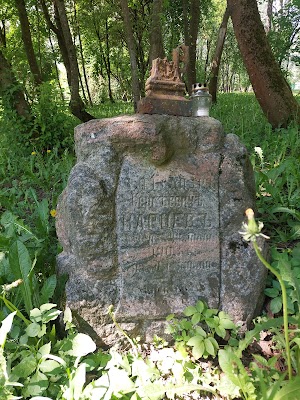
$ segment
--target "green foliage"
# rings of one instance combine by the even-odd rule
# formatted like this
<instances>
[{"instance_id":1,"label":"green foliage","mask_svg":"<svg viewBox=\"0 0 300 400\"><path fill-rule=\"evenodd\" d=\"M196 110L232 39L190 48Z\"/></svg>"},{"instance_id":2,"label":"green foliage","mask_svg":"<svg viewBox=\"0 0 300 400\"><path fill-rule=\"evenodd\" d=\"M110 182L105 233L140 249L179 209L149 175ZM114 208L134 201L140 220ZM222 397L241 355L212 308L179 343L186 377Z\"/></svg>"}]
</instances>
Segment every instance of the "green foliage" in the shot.
<instances>
[{"instance_id":1,"label":"green foliage","mask_svg":"<svg viewBox=\"0 0 300 400\"><path fill-rule=\"evenodd\" d=\"M288 299L288 307L289 313L294 314L299 313L300 299L300 245L298 244L292 249L284 252L276 250L274 247L272 250L272 265L281 275L285 283L287 289ZM269 276L267 286L265 290L265 294L272 299L270 303L270 309L272 313L277 314L282 310L281 289L278 281L271 276Z\"/></svg>"},{"instance_id":2,"label":"green foliage","mask_svg":"<svg viewBox=\"0 0 300 400\"><path fill-rule=\"evenodd\" d=\"M3 372L0 382L0 391L7 396L19 396L33 399L37 396L54 400L81 400L122 398L127 399L170 399L191 392L199 392L203 393L214 392L213 388L199 384L201 377L201 370L172 349L166 348L154 353L152 359L143 359L141 354L119 353L112 349L107 354L96 350L96 346L90 337L75 330L69 308L64 312L63 319L66 324L67 336L59 341L55 336L55 327L53 323L61 313L55 308L55 304L45 304L30 311L30 324L25 326L22 320L16 320L12 329L12 324L15 313L10 314L2 323L0 330L0 367ZM172 379L164 379L165 374L169 375ZM89 376L97 376L91 380Z\"/></svg>"},{"instance_id":3,"label":"green foliage","mask_svg":"<svg viewBox=\"0 0 300 400\"><path fill-rule=\"evenodd\" d=\"M57 148L68 149L72 148L73 142L73 132L74 128L78 122L75 118L70 115L64 101L62 101L61 96L56 87L48 82L40 85L36 101L32 105L32 113L35 118L35 128L38 132L38 135L33 131L31 136L19 137L19 142L31 149L35 149L38 151L45 151L48 149Z\"/></svg>"},{"instance_id":4,"label":"green foliage","mask_svg":"<svg viewBox=\"0 0 300 400\"><path fill-rule=\"evenodd\" d=\"M178 320L173 314L167 317L168 325L166 332L174 336L176 348L186 354L190 350L195 360L202 358L215 357L219 349L219 345L215 337L225 339L227 330L236 330L236 326L225 312L214 309L210 309L204 301L199 300L195 306L189 306L182 312L187 318Z\"/></svg>"},{"instance_id":5,"label":"green foliage","mask_svg":"<svg viewBox=\"0 0 300 400\"><path fill-rule=\"evenodd\" d=\"M62 100L58 91L54 85L48 82L41 85L36 93L32 102L30 111L31 117L27 120L19 118L11 106L11 101L12 93L18 89L20 85L12 86L2 97L2 101L3 111L0 115L0 126L1 146L13 151L15 153L20 154L20 144L24 152L24 147L31 151L32 149L45 152L47 149L58 148L63 150L68 148L72 148L73 142L73 131L77 122L75 118L69 114L66 103Z\"/></svg>"},{"instance_id":6,"label":"green foliage","mask_svg":"<svg viewBox=\"0 0 300 400\"><path fill-rule=\"evenodd\" d=\"M53 296L56 283L56 275L53 274L54 270L54 260L50 261L49 252L49 215L48 204L45 199L37 206L36 231L36 235L25 225L24 221L14 216L11 212L7 211L2 214L0 221L0 256L0 284L2 284L2 298L6 306L5 298L7 298L19 308L25 307L27 314L35 306L39 306L43 303L47 302ZM43 271L43 276L40 275L40 271ZM17 280L19 284L13 285ZM45 269L48 264L48 271Z\"/></svg>"},{"instance_id":7,"label":"green foliage","mask_svg":"<svg viewBox=\"0 0 300 400\"><path fill-rule=\"evenodd\" d=\"M290 0L284 4L282 8L275 12L272 19L272 28L268 35L268 38L271 44L275 56L280 64L289 59L290 58L299 65L299 38L300 24L299 22L300 6L299 0Z\"/></svg>"}]
</instances>

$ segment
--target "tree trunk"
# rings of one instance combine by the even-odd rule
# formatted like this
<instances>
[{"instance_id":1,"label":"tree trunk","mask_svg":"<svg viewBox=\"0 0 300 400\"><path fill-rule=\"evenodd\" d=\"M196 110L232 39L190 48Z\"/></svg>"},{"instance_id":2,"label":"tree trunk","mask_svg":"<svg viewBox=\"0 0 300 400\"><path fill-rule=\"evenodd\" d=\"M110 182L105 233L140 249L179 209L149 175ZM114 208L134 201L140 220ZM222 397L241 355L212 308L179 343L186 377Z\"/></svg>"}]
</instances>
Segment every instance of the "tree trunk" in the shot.
<instances>
[{"instance_id":1,"label":"tree trunk","mask_svg":"<svg viewBox=\"0 0 300 400\"><path fill-rule=\"evenodd\" d=\"M66 46L70 67L70 92L71 96L70 101L70 108L72 113L83 122L86 122L94 118L93 116L86 112L84 108L84 104L80 96L79 91L79 71L76 53L76 49L73 43L72 37L66 13L65 5L63 0L54 0L54 4L56 5L61 26L62 32Z\"/></svg>"},{"instance_id":2,"label":"tree trunk","mask_svg":"<svg viewBox=\"0 0 300 400\"><path fill-rule=\"evenodd\" d=\"M212 64L210 76L209 91L212 96L212 102L215 103L217 102L217 98L218 78L219 70L223 49L226 35L227 27L229 16L229 10L228 5L225 11L223 17L219 30L216 47L212 62Z\"/></svg>"},{"instance_id":3,"label":"tree trunk","mask_svg":"<svg viewBox=\"0 0 300 400\"><path fill-rule=\"evenodd\" d=\"M43 82L41 72L38 65L34 51L33 46L30 28L28 17L26 9L25 0L15 0L15 2L18 12L20 22L22 38L30 70L34 78L34 81L37 86Z\"/></svg>"},{"instance_id":4,"label":"tree trunk","mask_svg":"<svg viewBox=\"0 0 300 400\"><path fill-rule=\"evenodd\" d=\"M130 59L131 70L132 82L132 87L134 106L134 110L137 111L137 104L141 97L140 85L139 82L138 73L137 58L132 26L128 4L128 0L120 0L122 11L124 23L124 27L127 43Z\"/></svg>"},{"instance_id":5,"label":"tree trunk","mask_svg":"<svg viewBox=\"0 0 300 400\"><path fill-rule=\"evenodd\" d=\"M56 24L56 25L52 22L47 6L44 0L40 0L40 4L41 4L44 16L49 29L53 31L57 38L58 44L62 58L67 74L68 85L70 88L71 82L71 71L67 48L66 45L62 32L62 29L56 5L54 3L54 16Z\"/></svg>"},{"instance_id":6,"label":"tree trunk","mask_svg":"<svg viewBox=\"0 0 300 400\"><path fill-rule=\"evenodd\" d=\"M60 92L60 95L63 102L64 100L64 94L60 81L59 71L58 69L56 57L54 47L51 36L51 32L49 29L49 41L51 48L53 56L55 69L56 75L57 80Z\"/></svg>"},{"instance_id":7,"label":"tree trunk","mask_svg":"<svg viewBox=\"0 0 300 400\"><path fill-rule=\"evenodd\" d=\"M273 10L273 4L274 0L268 0L267 9L267 14L268 22L267 29L267 33L271 31L272 26Z\"/></svg>"},{"instance_id":8,"label":"tree trunk","mask_svg":"<svg viewBox=\"0 0 300 400\"><path fill-rule=\"evenodd\" d=\"M153 0L152 10L151 14L150 33L150 41L149 62L150 69L151 68L153 60L157 58L164 58L165 54L163 45L163 41L161 25L161 20L162 6L163 0Z\"/></svg>"},{"instance_id":9,"label":"tree trunk","mask_svg":"<svg viewBox=\"0 0 300 400\"><path fill-rule=\"evenodd\" d=\"M25 98L24 93L21 89L15 77L10 64L4 55L0 48L0 94L3 100L4 108L6 104L10 109L15 111L18 117L20 117L23 121L31 123L32 119L30 107L28 103Z\"/></svg>"},{"instance_id":10,"label":"tree trunk","mask_svg":"<svg viewBox=\"0 0 300 400\"><path fill-rule=\"evenodd\" d=\"M188 93L191 94L192 86L193 83L196 83L196 46L199 29L200 9L200 0L190 0L190 7L188 13L188 7L187 0L182 0L183 11L184 27L185 45L189 46L189 61L187 67L187 74L186 72L187 80L187 85Z\"/></svg>"},{"instance_id":11,"label":"tree trunk","mask_svg":"<svg viewBox=\"0 0 300 400\"><path fill-rule=\"evenodd\" d=\"M70 91L70 102L69 104L72 114L78 118L83 122L86 122L94 118L92 115L85 111L83 102L79 93L79 71L76 53L76 49L73 43L72 37L66 13L64 0L53 0L54 10L56 25L52 22L45 0L40 0L44 16L48 26L56 35L63 60L67 73L67 78Z\"/></svg>"},{"instance_id":12,"label":"tree trunk","mask_svg":"<svg viewBox=\"0 0 300 400\"><path fill-rule=\"evenodd\" d=\"M87 92L89 103L91 106L93 105L89 88L87 75L86 72L85 62L84 58L82 42L81 37L80 27L78 17L77 15L76 0L74 0L73 4L74 6L74 17L76 22L76 26L79 44L79 48L80 52L81 63L84 79L85 84Z\"/></svg>"},{"instance_id":13,"label":"tree trunk","mask_svg":"<svg viewBox=\"0 0 300 400\"><path fill-rule=\"evenodd\" d=\"M271 125L274 127L287 126L290 121L296 117L300 124L300 107L295 99L289 86L283 75L281 70L275 59L265 33L263 25L260 18L256 0L227 0L227 2L232 20L235 34L253 89L262 109Z\"/></svg>"},{"instance_id":14,"label":"tree trunk","mask_svg":"<svg viewBox=\"0 0 300 400\"><path fill-rule=\"evenodd\" d=\"M106 52L107 71L108 77L108 86L109 98L112 103L114 103L113 95L112 91L111 78L111 69L110 56L109 37L109 33L108 20L106 17L105 26L105 34Z\"/></svg>"}]
</instances>

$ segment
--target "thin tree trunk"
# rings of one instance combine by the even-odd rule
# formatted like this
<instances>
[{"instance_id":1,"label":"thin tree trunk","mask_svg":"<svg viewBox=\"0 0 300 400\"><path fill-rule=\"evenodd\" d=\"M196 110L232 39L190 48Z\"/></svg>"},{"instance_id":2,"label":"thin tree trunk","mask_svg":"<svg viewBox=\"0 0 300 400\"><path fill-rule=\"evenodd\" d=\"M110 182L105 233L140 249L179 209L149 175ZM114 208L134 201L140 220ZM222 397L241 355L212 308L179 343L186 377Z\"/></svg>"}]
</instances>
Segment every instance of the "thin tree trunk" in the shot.
<instances>
[{"instance_id":1,"label":"thin tree trunk","mask_svg":"<svg viewBox=\"0 0 300 400\"><path fill-rule=\"evenodd\" d=\"M0 32L0 45L5 48L6 46L6 33L5 20L3 20L1 21Z\"/></svg>"},{"instance_id":2,"label":"thin tree trunk","mask_svg":"<svg viewBox=\"0 0 300 400\"><path fill-rule=\"evenodd\" d=\"M235 34L253 89L264 113L273 127L286 126L295 117L300 124L300 107L295 99L289 86L283 75L281 70L275 59L268 41L265 32L259 13L256 0L226 0L229 7Z\"/></svg>"},{"instance_id":3,"label":"thin tree trunk","mask_svg":"<svg viewBox=\"0 0 300 400\"><path fill-rule=\"evenodd\" d=\"M15 76L12 69L11 65L5 57L1 49L0 50L0 94L3 100L4 108L6 104L10 109L15 110L16 113L22 120L31 124L32 120L31 112L30 107L28 103L25 98L24 92L23 92L18 84Z\"/></svg>"},{"instance_id":4,"label":"thin tree trunk","mask_svg":"<svg viewBox=\"0 0 300 400\"><path fill-rule=\"evenodd\" d=\"M74 0L73 5L74 3L74 16L76 23L77 33L78 37L80 54L82 70L87 93L90 106L91 105L93 105L90 93L87 76L86 71L85 62L83 53L83 49L81 37L79 21L78 19L76 5L76 0Z\"/></svg>"},{"instance_id":5,"label":"thin tree trunk","mask_svg":"<svg viewBox=\"0 0 300 400\"><path fill-rule=\"evenodd\" d=\"M48 9L44 0L40 0L45 18L46 21L50 29L57 35L58 43L67 73L68 84L70 89L70 102L69 104L72 114L78 118L83 122L86 122L94 118L92 115L85 111L83 102L79 93L79 71L76 53L76 49L73 43L72 37L66 13L64 0L53 0L54 10L56 25L53 24L50 17Z\"/></svg>"},{"instance_id":6,"label":"thin tree trunk","mask_svg":"<svg viewBox=\"0 0 300 400\"><path fill-rule=\"evenodd\" d=\"M131 70L132 82L132 87L134 106L134 110L137 111L137 104L141 97L140 85L139 83L138 72L137 57L134 39L131 19L128 4L128 0L120 0L124 23L124 27L127 43L130 59Z\"/></svg>"},{"instance_id":7,"label":"thin tree trunk","mask_svg":"<svg viewBox=\"0 0 300 400\"><path fill-rule=\"evenodd\" d=\"M107 71L108 75L108 86L109 98L112 103L114 103L113 92L112 94L111 77L111 71L110 56L109 37L108 21L106 18L105 25L105 34L106 52Z\"/></svg>"},{"instance_id":8,"label":"thin tree trunk","mask_svg":"<svg viewBox=\"0 0 300 400\"><path fill-rule=\"evenodd\" d=\"M150 41L149 62L150 69L151 68L153 60L157 58L164 58L165 56L162 33L161 24L161 20L162 6L163 0L153 0L151 16L150 33Z\"/></svg>"},{"instance_id":9,"label":"thin tree trunk","mask_svg":"<svg viewBox=\"0 0 300 400\"><path fill-rule=\"evenodd\" d=\"M62 29L56 5L54 3L54 16L56 24L56 25L52 22L45 0L40 0L40 1L45 19L49 29L53 31L57 38L58 44L62 58L64 64L66 69L67 75L67 77L69 88L71 84L71 76L70 65L67 48L64 38L62 34Z\"/></svg>"},{"instance_id":10,"label":"thin tree trunk","mask_svg":"<svg viewBox=\"0 0 300 400\"><path fill-rule=\"evenodd\" d=\"M189 46L189 62L187 66L187 74L186 72L187 80L187 88L190 95L191 93L193 83L196 83L196 47L198 34L199 30L200 8L200 0L190 0L190 12L188 12L188 7L187 0L182 0L183 12L184 27L185 45Z\"/></svg>"},{"instance_id":11,"label":"thin tree trunk","mask_svg":"<svg viewBox=\"0 0 300 400\"><path fill-rule=\"evenodd\" d=\"M56 59L55 52L53 44L51 37L51 32L49 29L49 40L50 44L54 59L55 70L58 84L60 91L60 93L62 101L64 101L64 95L60 81L59 72L57 65L57 61Z\"/></svg>"},{"instance_id":12,"label":"thin tree trunk","mask_svg":"<svg viewBox=\"0 0 300 400\"><path fill-rule=\"evenodd\" d=\"M96 25L95 21L94 20L94 25L97 38L98 38L100 55L101 55L104 65L108 82L108 94L109 98L112 103L114 102L111 85L111 71L110 66L109 47L108 49L109 44L108 40L107 21L106 22L106 53L103 49L102 40L98 27ZM101 70L100 75L103 77L102 67Z\"/></svg>"},{"instance_id":13,"label":"thin tree trunk","mask_svg":"<svg viewBox=\"0 0 300 400\"><path fill-rule=\"evenodd\" d=\"M272 25L273 9L273 4L274 0L268 0L267 9L268 24L267 27L267 33L271 31Z\"/></svg>"},{"instance_id":14,"label":"thin tree trunk","mask_svg":"<svg viewBox=\"0 0 300 400\"><path fill-rule=\"evenodd\" d=\"M18 12L20 22L22 38L30 70L34 78L35 85L39 85L43 82L40 69L39 69L35 54L34 52L32 40L30 28L28 17L26 9L25 0L15 0L15 2Z\"/></svg>"},{"instance_id":15,"label":"thin tree trunk","mask_svg":"<svg viewBox=\"0 0 300 400\"><path fill-rule=\"evenodd\" d=\"M228 5L225 11L223 17L219 30L217 42L215 51L212 62L212 66L210 76L211 76L209 86L209 91L212 96L212 102L215 103L217 102L218 77L220 64L225 41L226 33L227 29L228 21L230 15Z\"/></svg>"},{"instance_id":16,"label":"thin tree trunk","mask_svg":"<svg viewBox=\"0 0 300 400\"><path fill-rule=\"evenodd\" d=\"M207 70L209 65L209 61L211 45L211 42L208 38L206 41L206 55L204 69L204 73L205 81L209 80L207 78Z\"/></svg>"}]
</instances>

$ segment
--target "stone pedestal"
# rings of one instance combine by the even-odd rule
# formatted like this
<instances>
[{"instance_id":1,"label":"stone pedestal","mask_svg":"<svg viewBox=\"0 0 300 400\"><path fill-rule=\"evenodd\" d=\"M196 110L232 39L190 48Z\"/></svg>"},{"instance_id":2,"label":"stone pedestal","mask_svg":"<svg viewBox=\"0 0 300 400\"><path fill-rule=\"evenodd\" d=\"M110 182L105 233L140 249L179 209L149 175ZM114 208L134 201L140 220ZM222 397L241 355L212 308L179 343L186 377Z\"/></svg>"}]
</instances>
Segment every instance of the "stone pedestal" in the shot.
<instances>
[{"instance_id":1,"label":"stone pedestal","mask_svg":"<svg viewBox=\"0 0 300 400\"><path fill-rule=\"evenodd\" d=\"M71 172L67 186L59 200L57 222L57 233L64 250L58 257L58 271L69 275L66 290L66 300L88 332L99 336L103 343L110 345L119 339L107 312L108 307L113 304L118 322L133 336L140 335L145 340L150 340L155 333L163 337L166 316L171 313L180 315L185 307L193 304L199 299L205 299L210 307L224 309L237 321L247 324L261 307L266 273L250 246L238 235L246 208L254 208L255 190L252 169L245 150L235 135L224 135L221 124L213 118L193 118L162 115L137 115L109 119L93 120L77 127L75 131L77 162Z\"/></svg>"}]
</instances>

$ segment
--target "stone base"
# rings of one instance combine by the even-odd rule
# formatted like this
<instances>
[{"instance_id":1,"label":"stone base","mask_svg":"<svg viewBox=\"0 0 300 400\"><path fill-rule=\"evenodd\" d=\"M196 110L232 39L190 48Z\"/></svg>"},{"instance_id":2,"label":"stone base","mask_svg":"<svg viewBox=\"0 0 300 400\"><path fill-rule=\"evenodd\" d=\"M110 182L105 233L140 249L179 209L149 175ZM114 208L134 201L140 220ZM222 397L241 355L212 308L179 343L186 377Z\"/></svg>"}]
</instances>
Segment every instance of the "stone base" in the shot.
<instances>
[{"instance_id":1,"label":"stone base","mask_svg":"<svg viewBox=\"0 0 300 400\"><path fill-rule=\"evenodd\" d=\"M162 98L146 97L142 99L138 102L137 108L137 112L141 114L159 114L183 116L187 117L192 115L192 110L191 101L186 99L182 99L176 100L171 99L166 97L167 98Z\"/></svg>"}]
</instances>

